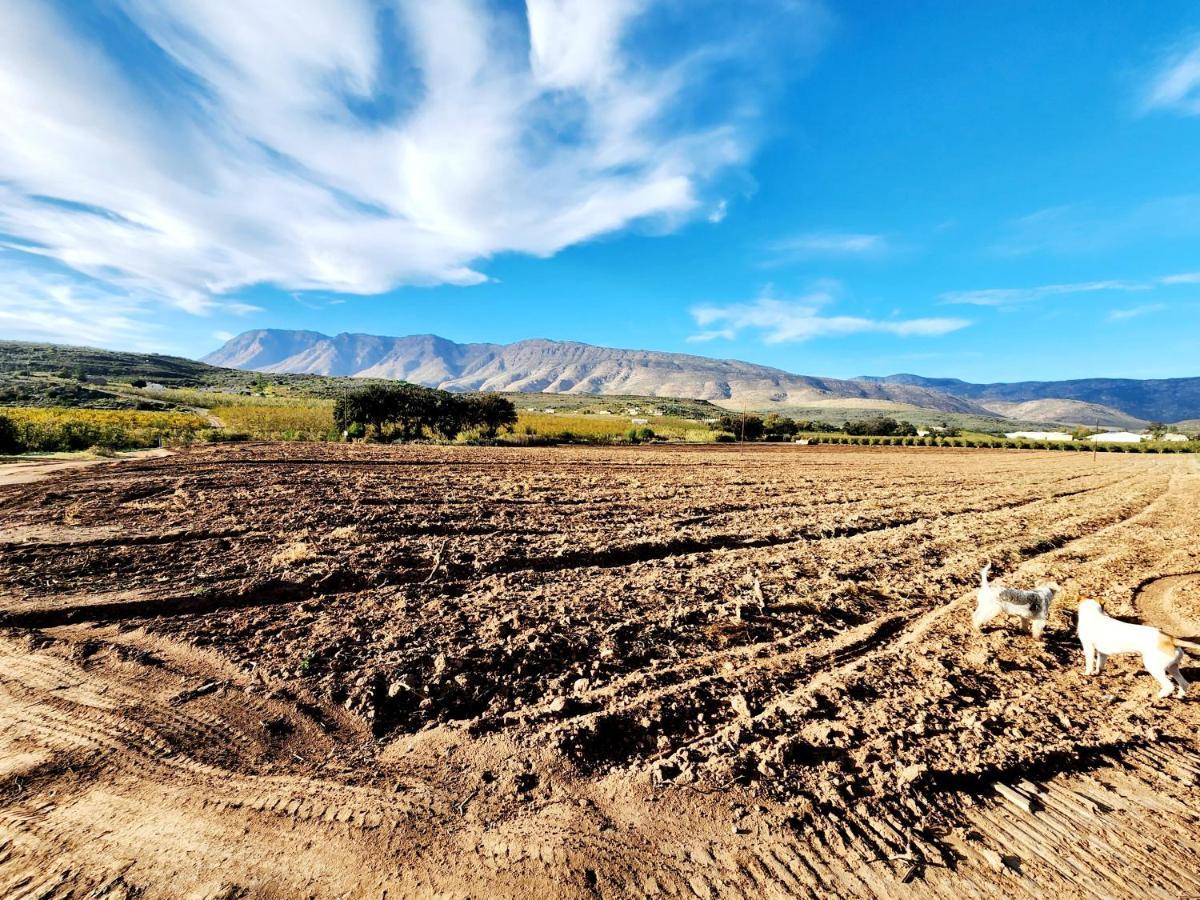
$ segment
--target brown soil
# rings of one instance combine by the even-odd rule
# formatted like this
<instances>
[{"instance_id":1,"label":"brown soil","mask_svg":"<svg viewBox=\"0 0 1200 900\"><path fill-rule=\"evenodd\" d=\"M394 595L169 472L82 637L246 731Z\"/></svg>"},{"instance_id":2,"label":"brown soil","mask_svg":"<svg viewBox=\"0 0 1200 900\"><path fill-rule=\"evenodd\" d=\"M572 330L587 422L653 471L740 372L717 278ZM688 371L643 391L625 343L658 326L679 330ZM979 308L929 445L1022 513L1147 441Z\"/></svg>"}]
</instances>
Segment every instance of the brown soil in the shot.
<instances>
[{"instance_id":1,"label":"brown soil","mask_svg":"<svg viewBox=\"0 0 1200 900\"><path fill-rule=\"evenodd\" d=\"M1082 594L1182 635L1200 613L1200 467L1193 458L898 448L757 447L585 449L381 448L297 444L220 447L49 474L44 480L0 489L0 894L176 896L570 895L997 894L1200 893L1195 867L1200 765L1195 701L1159 701L1136 659L1115 659L1100 679L1086 678L1072 631L1071 599ZM1003 621L976 635L967 621L984 559L1007 585L1055 580L1064 587L1044 643Z\"/></svg>"}]
</instances>

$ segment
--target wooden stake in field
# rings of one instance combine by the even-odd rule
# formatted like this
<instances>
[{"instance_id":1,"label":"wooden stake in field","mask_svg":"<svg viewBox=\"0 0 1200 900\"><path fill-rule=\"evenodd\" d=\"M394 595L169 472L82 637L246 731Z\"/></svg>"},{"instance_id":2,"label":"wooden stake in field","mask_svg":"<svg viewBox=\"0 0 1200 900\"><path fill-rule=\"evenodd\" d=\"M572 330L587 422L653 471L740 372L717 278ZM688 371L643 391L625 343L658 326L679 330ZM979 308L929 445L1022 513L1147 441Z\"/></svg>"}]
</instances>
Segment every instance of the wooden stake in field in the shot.
<instances>
[{"instance_id":1,"label":"wooden stake in field","mask_svg":"<svg viewBox=\"0 0 1200 900\"><path fill-rule=\"evenodd\" d=\"M740 442L744 442L745 438L745 432L747 412L745 405L743 411L741 427L741 433Z\"/></svg>"}]
</instances>

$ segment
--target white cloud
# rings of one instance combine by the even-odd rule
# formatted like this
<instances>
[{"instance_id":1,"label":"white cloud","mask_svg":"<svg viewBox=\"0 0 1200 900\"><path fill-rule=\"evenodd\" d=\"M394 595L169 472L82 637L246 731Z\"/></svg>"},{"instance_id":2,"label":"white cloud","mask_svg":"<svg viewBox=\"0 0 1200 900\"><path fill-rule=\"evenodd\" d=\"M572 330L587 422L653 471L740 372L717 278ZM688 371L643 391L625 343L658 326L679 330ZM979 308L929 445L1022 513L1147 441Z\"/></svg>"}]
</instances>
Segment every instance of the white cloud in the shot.
<instances>
[{"instance_id":1,"label":"white cloud","mask_svg":"<svg viewBox=\"0 0 1200 900\"><path fill-rule=\"evenodd\" d=\"M120 346L160 352L165 348L159 330L147 317L149 301L100 284L46 272L34 274L24 269L12 267L0 260L0 335L7 339L95 346Z\"/></svg>"},{"instance_id":2,"label":"white cloud","mask_svg":"<svg viewBox=\"0 0 1200 900\"><path fill-rule=\"evenodd\" d=\"M1194 39L1186 45L1178 46L1168 53L1159 63L1146 90L1142 105L1145 110L1163 109L1189 115L1200 115L1200 40Z\"/></svg>"},{"instance_id":3,"label":"white cloud","mask_svg":"<svg viewBox=\"0 0 1200 900\"><path fill-rule=\"evenodd\" d=\"M236 335L232 332L224 330L218 330L213 332L212 333L212 337L223 342L227 342L233 339Z\"/></svg>"},{"instance_id":4,"label":"white cloud","mask_svg":"<svg viewBox=\"0 0 1200 900\"><path fill-rule=\"evenodd\" d=\"M1152 286L1142 282L1111 280L1045 285L1027 288L1013 288L955 291L944 293L939 297L943 303L982 306L1005 306L1021 304L1063 295L1110 291L1124 292L1149 290Z\"/></svg>"},{"instance_id":5,"label":"white cloud","mask_svg":"<svg viewBox=\"0 0 1200 900\"><path fill-rule=\"evenodd\" d=\"M832 232L813 232L788 237L772 243L768 248L768 262L775 264L818 258L845 257L874 257L886 253L889 248L886 238L880 234Z\"/></svg>"},{"instance_id":6,"label":"white cloud","mask_svg":"<svg viewBox=\"0 0 1200 900\"><path fill-rule=\"evenodd\" d=\"M727 212L727 201L722 198L718 203L710 212L706 218L709 223L714 224L718 224L726 218Z\"/></svg>"},{"instance_id":7,"label":"white cloud","mask_svg":"<svg viewBox=\"0 0 1200 900\"><path fill-rule=\"evenodd\" d=\"M1188 246L1200 236L1200 193L1163 196L1125 207L1099 207L1088 205L1064 205L1040 210L1007 223L1000 237L990 247L991 252L1000 256L1020 256L1042 253L1065 255L1091 255L1151 242L1158 248L1171 241Z\"/></svg>"},{"instance_id":8,"label":"white cloud","mask_svg":"<svg viewBox=\"0 0 1200 900\"><path fill-rule=\"evenodd\" d=\"M1122 309L1115 309L1109 312L1105 321L1114 322L1123 321L1138 317L1165 309L1167 305L1159 303L1153 304L1145 304L1130 308Z\"/></svg>"},{"instance_id":9,"label":"white cloud","mask_svg":"<svg viewBox=\"0 0 1200 900\"><path fill-rule=\"evenodd\" d=\"M997 288L946 292L940 295L941 302L947 304L999 307L1013 306L1067 295L1112 292L1121 293L1146 292L1175 285L1200 283L1200 273L1181 273L1138 280L1125 280L1113 279L1071 283L1043 285L1025 288ZM1162 308L1160 304L1140 306L1136 309L1146 311Z\"/></svg>"},{"instance_id":10,"label":"white cloud","mask_svg":"<svg viewBox=\"0 0 1200 900\"><path fill-rule=\"evenodd\" d=\"M721 173L745 161L755 142L756 92L795 60L758 51L753 35L704 35L699 45L671 46L667 57L640 52L632 38L652 0L529 0L525 15L472 0L314 3L268 0L245 4L180 0L122 0L121 13L157 50L135 58L92 40L40 0L8 0L0 36L0 229L9 248L48 257L84 274L201 314L214 309L223 295L260 282L295 289L375 294L403 284L476 284L486 280L478 262L507 251L547 257L567 246L650 219L669 227L704 212L706 190ZM818 5L779 2L773 27L809 53L825 18ZM737 58L743 78L708 78ZM657 11L690 20L690 10L662 0Z\"/></svg>"},{"instance_id":11,"label":"white cloud","mask_svg":"<svg viewBox=\"0 0 1200 900\"><path fill-rule=\"evenodd\" d=\"M690 343L698 343L707 342L719 339L728 340L734 340L738 334L733 328L726 328L700 332L693 335L688 336L685 340Z\"/></svg>"},{"instance_id":12,"label":"white cloud","mask_svg":"<svg viewBox=\"0 0 1200 900\"><path fill-rule=\"evenodd\" d=\"M817 290L795 300L781 300L765 294L752 302L727 305L703 305L693 308L691 312L696 324L704 330L688 339L694 341L706 341L720 338L732 340L745 329L760 332L767 344L803 341L818 337L841 336L864 333L885 333L902 337L943 335L969 326L971 321L959 318L872 319L854 316L828 315L822 311L835 299L829 290Z\"/></svg>"}]
</instances>

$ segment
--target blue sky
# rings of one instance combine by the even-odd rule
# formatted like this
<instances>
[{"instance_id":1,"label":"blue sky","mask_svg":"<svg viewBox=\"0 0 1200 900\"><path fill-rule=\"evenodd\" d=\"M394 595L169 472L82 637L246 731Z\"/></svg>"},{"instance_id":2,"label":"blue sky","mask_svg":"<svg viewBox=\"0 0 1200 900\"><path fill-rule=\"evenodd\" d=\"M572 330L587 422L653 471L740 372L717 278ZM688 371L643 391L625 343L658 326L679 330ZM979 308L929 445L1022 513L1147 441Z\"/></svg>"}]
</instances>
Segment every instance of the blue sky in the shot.
<instances>
[{"instance_id":1,"label":"blue sky","mask_svg":"<svg viewBox=\"0 0 1200 900\"><path fill-rule=\"evenodd\" d=\"M0 54L0 338L50 340L200 356L243 329L269 327L394 334L434 332L461 342L541 337L745 359L804 373L847 376L905 371L978 380L1197 375L1200 336L1200 7L1187 2L823 3L816 0L536 0L509 2L366 0L233 3L184 0L6 0Z\"/></svg>"}]
</instances>

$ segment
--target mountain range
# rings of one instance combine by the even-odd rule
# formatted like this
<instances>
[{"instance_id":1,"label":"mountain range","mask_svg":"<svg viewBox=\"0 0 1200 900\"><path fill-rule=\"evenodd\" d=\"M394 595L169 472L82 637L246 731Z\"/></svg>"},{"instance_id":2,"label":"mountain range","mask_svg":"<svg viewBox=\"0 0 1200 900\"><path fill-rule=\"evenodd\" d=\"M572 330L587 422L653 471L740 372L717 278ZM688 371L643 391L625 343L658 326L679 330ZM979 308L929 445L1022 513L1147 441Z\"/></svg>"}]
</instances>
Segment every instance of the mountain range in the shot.
<instances>
[{"instance_id":1,"label":"mountain range","mask_svg":"<svg viewBox=\"0 0 1200 900\"><path fill-rule=\"evenodd\" d=\"M295 373L399 379L452 391L540 392L603 395L625 394L703 399L731 408L754 408L877 406L882 409L903 405L950 412L1126 428L1139 427L1148 420L1172 421L1200 417L1200 378L1142 380L1101 378L1066 381L975 384L959 380L906 374L839 379L793 374L780 369L740 361L655 351L617 349L572 342L531 339L508 344L482 343L460 344L435 335L396 337L343 333L332 337L318 332L265 329L243 332L203 359L211 365L276 373Z\"/></svg>"}]
</instances>

